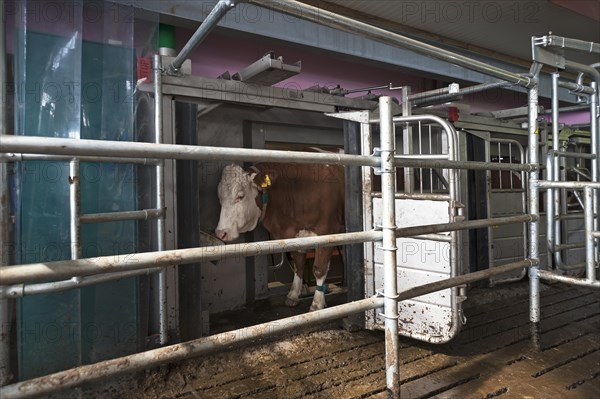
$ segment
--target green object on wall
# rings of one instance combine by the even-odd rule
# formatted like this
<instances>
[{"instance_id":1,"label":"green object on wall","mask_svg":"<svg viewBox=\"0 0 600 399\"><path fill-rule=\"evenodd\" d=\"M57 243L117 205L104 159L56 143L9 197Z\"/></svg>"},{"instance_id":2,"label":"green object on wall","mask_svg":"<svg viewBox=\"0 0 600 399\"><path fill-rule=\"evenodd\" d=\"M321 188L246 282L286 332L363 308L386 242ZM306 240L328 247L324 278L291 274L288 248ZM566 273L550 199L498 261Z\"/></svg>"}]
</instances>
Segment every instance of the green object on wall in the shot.
<instances>
[{"instance_id":1,"label":"green object on wall","mask_svg":"<svg viewBox=\"0 0 600 399\"><path fill-rule=\"evenodd\" d=\"M167 48L176 49L176 43L175 26L171 25L163 24L159 24L159 48Z\"/></svg>"}]
</instances>

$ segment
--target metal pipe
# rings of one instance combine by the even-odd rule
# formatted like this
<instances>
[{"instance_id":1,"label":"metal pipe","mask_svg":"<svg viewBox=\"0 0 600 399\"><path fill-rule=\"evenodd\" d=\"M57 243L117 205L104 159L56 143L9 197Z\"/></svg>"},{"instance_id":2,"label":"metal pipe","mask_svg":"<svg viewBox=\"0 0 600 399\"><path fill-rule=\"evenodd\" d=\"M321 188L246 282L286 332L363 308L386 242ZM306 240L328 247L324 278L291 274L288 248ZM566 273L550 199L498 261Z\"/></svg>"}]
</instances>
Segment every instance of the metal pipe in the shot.
<instances>
[{"instance_id":1,"label":"metal pipe","mask_svg":"<svg viewBox=\"0 0 600 399\"><path fill-rule=\"evenodd\" d=\"M412 102L413 106L421 106L425 107L429 105L433 105L438 104L444 102L449 102L454 100L461 99L465 95L491 89L492 88L497 88L513 86L514 84L507 82L497 82L489 84L490 83L473 86L463 89L459 90L458 93L451 93L440 95L436 97L420 99L421 100L415 100Z\"/></svg>"},{"instance_id":2,"label":"metal pipe","mask_svg":"<svg viewBox=\"0 0 600 399\"><path fill-rule=\"evenodd\" d=\"M165 144L100 140L79 140L60 138L17 136L8 136L3 139L1 152L14 152L47 153L75 157L92 154L96 156L153 158L164 159L218 161L265 162L313 163L318 164L327 164L334 163L345 165L379 167L379 160L370 156L329 153L322 153L234 148Z\"/></svg>"},{"instance_id":3,"label":"metal pipe","mask_svg":"<svg viewBox=\"0 0 600 399\"><path fill-rule=\"evenodd\" d=\"M593 155L591 162L591 166L592 182L600 182L600 131L599 122L600 114L598 110L600 97L599 89L600 85L596 80L590 84L596 93L590 97L590 140L591 155ZM592 202L593 212L596 216L593 223L593 230L597 230L600 229L600 190L595 190L594 199ZM600 264L600 255L596 254L596 259ZM598 64L594 64L600 67L600 63Z\"/></svg>"},{"instance_id":4,"label":"metal pipe","mask_svg":"<svg viewBox=\"0 0 600 399\"><path fill-rule=\"evenodd\" d=\"M110 273L121 271L145 269L151 267L165 267L174 264L183 264L213 261L234 257L254 256L275 253L288 252L319 247L328 247L340 245L362 243L368 241L381 241L382 233L378 231L369 231L319 236L236 244L152 252L104 256L86 259L69 260L0 267L0 280L5 285L46 281L52 281L58 279L68 279L74 276L81 276Z\"/></svg>"},{"instance_id":5,"label":"metal pipe","mask_svg":"<svg viewBox=\"0 0 600 399\"><path fill-rule=\"evenodd\" d=\"M573 285L596 288L600 288L600 281L590 281L586 279L579 278L556 274L549 271L543 270L538 271L539 278L549 281L553 281L565 283Z\"/></svg>"},{"instance_id":6,"label":"metal pipe","mask_svg":"<svg viewBox=\"0 0 600 399\"><path fill-rule=\"evenodd\" d=\"M144 210L113 212L90 214L84 214L80 216L80 222L85 224L121 221L132 220L144 220L160 218L164 215L164 209L146 209Z\"/></svg>"},{"instance_id":7,"label":"metal pipe","mask_svg":"<svg viewBox=\"0 0 600 399\"><path fill-rule=\"evenodd\" d=\"M34 284L19 284L8 286L0 286L0 298L14 298L33 295L60 292L92 285L119 280L130 277L153 274L163 269L161 268L146 269L130 271L93 276L74 278L67 280L53 282Z\"/></svg>"},{"instance_id":8,"label":"metal pipe","mask_svg":"<svg viewBox=\"0 0 600 399\"><path fill-rule=\"evenodd\" d=\"M154 86L154 130L155 134L154 143L160 145L163 139L163 126L162 109L163 105L162 86L162 64L161 55L155 54L153 58ZM157 243L156 251L160 252L165 250L165 212L162 211L165 207L164 178L164 163L160 163L155 166L155 186L156 190L155 205L157 209L161 210L161 216L156 219ZM158 275L159 315L159 339L161 345L165 345L168 340L168 333L167 329L168 323L167 294L167 278L166 271L163 267Z\"/></svg>"},{"instance_id":9,"label":"metal pipe","mask_svg":"<svg viewBox=\"0 0 600 399\"><path fill-rule=\"evenodd\" d=\"M327 26L363 36L390 45L403 48L444 61L516 84L527 87L531 84L531 78L520 75L450 51L412 39L353 19L294 0L250 0L248 2L276 11Z\"/></svg>"},{"instance_id":10,"label":"metal pipe","mask_svg":"<svg viewBox=\"0 0 600 399\"><path fill-rule=\"evenodd\" d=\"M532 67L533 74L532 79L533 84L528 90L528 150L529 162L532 164L538 164L538 149L539 145L538 124L537 120L538 116L538 81L540 66L534 63ZM539 269L537 263L529 269L530 316L532 345L535 349L539 349L540 345L540 306ZM529 173L529 213L536 216L539 215L538 187L537 183L539 178L539 174L538 170L531 170ZM539 227L538 216L530 222L529 234L528 257L539 264L538 242L539 238ZM532 37L532 47L534 41Z\"/></svg>"},{"instance_id":11,"label":"metal pipe","mask_svg":"<svg viewBox=\"0 0 600 399\"><path fill-rule=\"evenodd\" d=\"M234 257L255 256L276 253L298 251L298 250L375 241L381 241L383 236L380 231L358 232L309 237L204 247L153 252L126 254L75 260L67 260L0 267L0 279L5 285L70 278L75 275L82 276L109 273L117 271L138 270L150 267L164 267L174 263L179 264L197 263L224 259ZM539 220L537 216L529 214L496 218L400 228L396 230L396 237L407 237L467 229L476 229L490 226L497 226L514 223L523 223Z\"/></svg>"},{"instance_id":12,"label":"metal pipe","mask_svg":"<svg viewBox=\"0 0 600 399\"><path fill-rule=\"evenodd\" d=\"M57 155L35 154L9 153L0 153L0 162L17 162L31 160L54 161L69 161L74 158L71 156ZM81 162L117 163L121 163L145 165L149 165L153 166L163 161L158 159L135 158L111 157L77 156L77 159Z\"/></svg>"},{"instance_id":13,"label":"metal pipe","mask_svg":"<svg viewBox=\"0 0 600 399\"><path fill-rule=\"evenodd\" d=\"M382 242L384 277L384 304L385 334L386 368L386 379L388 398L393 399L400 399L400 387L398 351L399 347L398 324L398 306L396 300L397 293L396 236L395 196L396 186L396 169L394 165L395 145L395 136L394 125L392 121L392 97L384 96L379 98L380 128L381 164L382 202L382 224L383 238Z\"/></svg>"},{"instance_id":14,"label":"metal pipe","mask_svg":"<svg viewBox=\"0 0 600 399\"><path fill-rule=\"evenodd\" d=\"M372 297L366 299L274 321L198 339L183 343L79 367L7 386L0 389L0 396L4 399L24 399L52 393L123 374L154 367L219 351L230 349L235 345L246 343L265 336L272 336L293 331L297 332L300 325L306 326L342 318L354 313L358 313L384 306L385 299L380 297ZM494 267L413 288L397 293L397 301L406 300L441 290L474 282L522 268L537 265L537 261L528 259L518 262Z\"/></svg>"},{"instance_id":15,"label":"metal pipe","mask_svg":"<svg viewBox=\"0 0 600 399\"><path fill-rule=\"evenodd\" d=\"M576 83L564 81L558 81L558 86L569 90L573 93L575 94L579 94L583 93L589 95L594 94L594 90L591 87Z\"/></svg>"},{"instance_id":16,"label":"metal pipe","mask_svg":"<svg viewBox=\"0 0 600 399\"><path fill-rule=\"evenodd\" d=\"M69 162L69 205L70 239L71 259L73 260L81 258L81 240L80 215L80 173L79 162L76 158Z\"/></svg>"},{"instance_id":17,"label":"metal pipe","mask_svg":"<svg viewBox=\"0 0 600 399\"><path fill-rule=\"evenodd\" d=\"M450 88L446 87L429 91L409 95L407 99L415 104L429 101L433 99L435 100L455 97L457 96L479 92L491 89L505 87L513 85L512 83L503 81L497 82L484 83L459 89L457 93L450 93Z\"/></svg>"},{"instance_id":18,"label":"metal pipe","mask_svg":"<svg viewBox=\"0 0 600 399\"><path fill-rule=\"evenodd\" d=\"M539 44L545 47L565 48L579 51L589 53L600 53L600 44L594 42L586 41L558 36L552 34L538 38Z\"/></svg>"},{"instance_id":19,"label":"metal pipe","mask_svg":"<svg viewBox=\"0 0 600 399\"><path fill-rule=\"evenodd\" d=\"M560 151L553 150L553 155L556 157L567 157L576 158L589 159L593 159L594 155L593 154L581 153L574 152Z\"/></svg>"},{"instance_id":20,"label":"metal pipe","mask_svg":"<svg viewBox=\"0 0 600 399\"><path fill-rule=\"evenodd\" d=\"M207 36L217 25L227 12L234 7L240 1L232 0L220 0L214 7L182 49L175 58L168 69L169 74L177 74L185 60L198 44L204 40Z\"/></svg>"},{"instance_id":21,"label":"metal pipe","mask_svg":"<svg viewBox=\"0 0 600 399\"><path fill-rule=\"evenodd\" d=\"M0 163L0 266L4 266L10 264L9 249L11 247L9 201L10 195L8 181L8 165L4 163ZM7 133L7 83L6 40L6 19L5 6L3 3L0 7L0 141L3 142ZM11 358L11 335L2 331L0 334L0 386L7 384L12 377L10 360ZM11 323L13 302L6 299L0 299L0 327L3 331Z\"/></svg>"},{"instance_id":22,"label":"metal pipe","mask_svg":"<svg viewBox=\"0 0 600 399\"><path fill-rule=\"evenodd\" d=\"M521 171L528 172L534 169L539 169L537 165L529 164L503 163L493 162L460 161L446 160L419 159L411 158L407 158L403 156L396 156L394 162L397 167L433 168L448 169L488 170L503 171Z\"/></svg>"},{"instance_id":23,"label":"metal pipe","mask_svg":"<svg viewBox=\"0 0 600 399\"><path fill-rule=\"evenodd\" d=\"M595 189L600 189L600 183L579 181L548 181L540 180L536 182L535 181L535 185L540 188L553 188L576 189L584 189L585 187L589 187Z\"/></svg>"},{"instance_id":24,"label":"metal pipe","mask_svg":"<svg viewBox=\"0 0 600 399\"><path fill-rule=\"evenodd\" d=\"M588 109L590 107L586 104L581 104L579 105L570 106L559 108L560 113L561 112L569 112L580 111L584 109ZM539 113L542 114L550 114L552 113L552 109L546 109ZM562 81L559 81L559 87L561 82Z\"/></svg>"},{"instance_id":25,"label":"metal pipe","mask_svg":"<svg viewBox=\"0 0 600 399\"><path fill-rule=\"evenodd\" d=\"M73 157L77 157L85 153L93 153L99 156L127 156L138 155L145 158L222 161L222 160L254 162L263 161L299 163L314 163L323 164L336 163L344 165L378 167L378 161L371 156L328 153L321 153L234 148L180 145L170 144L160 144L132 142L120 142L93 140L79 140L56 138L15 136L8 136L3 141L4 152L46 152ZM504 170L529 171L538 166L531 164L506 164L441 160L424 160L403 158L395 161L396 166L419 167L429 168L434 167L453 169L468 169L470 164L476 170ZM424 115L409 117L415 120Z\"/></svg>"},{"instance_id":26,"label":"metal pipe","mask_svg":"<svg viewBox=\"0 0 600 399\"><path fill-rule=\"evenodd\" d=\"M195 357L229 349L237 345L253 341L259 338L276 336L289 332L298 332L298 326L309 326L346 317L352 314L383 307L384 298L372 297L337 306L330 307L317 311L298 315L232 331L222 333L182 343L88 365L82 366L0 388L0 397L4 399L18 399L31 398L52 393L108 378L112 378L122 374L129 373Z\"/></svg>"},{"instance_id":27,"label":"metal pipe","mask_svg":"<svg viewBox=\"0 0 600 399\"><path fill-rule=\"evenodd\" d=\"M596 280L594 244L594 240L592 236L592 231L594 231L593 195L593 191L591 187L584 187L584 222L586 265L586 276L587 280L592 282Z\"/></svg>"}]
</instances>

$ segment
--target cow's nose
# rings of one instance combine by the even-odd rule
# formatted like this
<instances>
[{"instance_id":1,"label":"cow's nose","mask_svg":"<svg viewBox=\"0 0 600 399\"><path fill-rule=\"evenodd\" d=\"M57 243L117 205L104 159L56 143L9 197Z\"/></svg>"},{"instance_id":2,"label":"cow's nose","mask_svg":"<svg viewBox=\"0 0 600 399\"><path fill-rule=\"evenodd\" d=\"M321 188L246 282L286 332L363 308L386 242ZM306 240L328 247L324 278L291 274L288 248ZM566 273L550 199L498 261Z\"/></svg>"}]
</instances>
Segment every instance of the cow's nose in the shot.
<instances>
[{"instance_id":1,"label":"cow's nose","mask_svg":"<svg viewBox=\"0 0 600 399\"><path fill-rule=\"evenodd\" d=\"M227 236L227 232L224 230L220 230L216 229L215 232L216 237L220 239L221 240L226 241Z\"/></svg>"}]
</instances>

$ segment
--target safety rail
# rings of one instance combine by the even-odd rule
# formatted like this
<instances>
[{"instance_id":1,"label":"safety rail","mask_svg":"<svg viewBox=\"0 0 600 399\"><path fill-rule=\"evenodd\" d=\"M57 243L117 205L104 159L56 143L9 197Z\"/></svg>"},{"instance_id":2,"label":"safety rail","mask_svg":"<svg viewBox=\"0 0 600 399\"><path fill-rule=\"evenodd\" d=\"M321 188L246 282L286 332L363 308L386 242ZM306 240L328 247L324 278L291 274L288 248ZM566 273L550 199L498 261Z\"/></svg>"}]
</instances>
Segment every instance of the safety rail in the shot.
<instances>
[{"instance_id":1,"label":"safety rail","mask_svg":"<svg viewBox=\"0 0 600 399\"><path fill-rule=\"evenodd\" d=\"M539 340L540 305L539 300L539 280L546 277L538 268L538 192L546 183L539 181L537 120L538 114L538 81L543 61L534 53L534 63L528 74L518 74L394 33L296 1L270 0L249 0L255 4L335 28L350 31L391 45L405 48L527 88L528 92L528 147L529 163L523 166L529 174L529 214L507 218L506 223L529 222L528 257L523 261L461 276L408 290L409 294L396 292L393 281L387 281L382 296L363 300L248 328L81 367L2 387L0 393L1 398L26 398L58 391L101 379L230 347L234 343L243 342L272 333L287 331L298 326L343 317L348 314L383 307L389 329L386 333L386 351L387 389L390 397L400 398L397 334L390 334L396 325L397 301L483 279L512 270L529 267L530 287L530 320L532 324L532 340ZM267 242L261 244L269 245L305 247L319 245L336 245L343 242L360 242L384 240L386 277L395 282L395 239L399 232L394 227L393 166L413 166L410 159L393 159L393 130L389 108L390 99L384 97L381 102L381 131L388 146L382 149L381 157L284 152L230 148L182 146L178 145L2 136L2 152L78 157L105 157L203 160L260 161L278 161L304 163L332 163L383 168L386 178L382 195L386 210L390 211L383 232L375 231ZM111 273L116 269L132 271L138 268L161 267L183 263L188 259L210 259L224 254L201 254L209 248L227 252L230 256L249 255L260 249L259 243L251 243L252 247L227 246L132 254L147 263L131 263L125 258L98 263L100 258L75 260L33 265L0 266L0 280L9 284L21 284L28 279L67 277L86 274ZM592 122L592 154L598 155L597 108L598 87L595 81L580 92L590 94ZM479 228L501 222L492 219L480 221L454 222L452 228ZM434 160L418 160L421 167L470 168L456 160L442 166ZM568 69L586 73L597 80L598 73L592 68L571 62L565 65ZM437 233L442 228L438 225L425 228L411 227L407 233L412 235ZM598 190L596 183L587 183L583 200L597 204L592 197ZM217 10L215 15L197 36L202 37L214 26L222 14ZM156 115L160 119L160 83L155 88ZM592 159L593 180L597 182L597 159ZM589 234L592 239L598 238L597 228L591 228ZM162 69L155 64L155 76L159 82ZM4 360L7 353L4 340L0 349ZM533 48L548 41L532 40ZM2 316L6 315L6 304L2 301ZM560 188L559 182L552 182L552 187ZM589 205L586 222L591 218ZM525 170L511 167L503 170ZM185 47L188 53L194 44ZM236 3L223 1L221 5Z\"/></svg>"}]
</instances>

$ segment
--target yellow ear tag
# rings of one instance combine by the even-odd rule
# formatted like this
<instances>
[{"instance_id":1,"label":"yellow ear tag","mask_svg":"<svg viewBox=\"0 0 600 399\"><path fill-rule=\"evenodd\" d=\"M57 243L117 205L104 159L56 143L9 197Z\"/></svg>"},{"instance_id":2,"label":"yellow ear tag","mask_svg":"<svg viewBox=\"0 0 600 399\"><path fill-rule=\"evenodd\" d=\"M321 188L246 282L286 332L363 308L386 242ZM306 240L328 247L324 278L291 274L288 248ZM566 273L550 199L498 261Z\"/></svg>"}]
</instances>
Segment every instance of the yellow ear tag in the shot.
<instances>
[{"instance_id":1,"label":"yellow ear tag","mask_svg":"<svg viewBox=\"0 0 600 399\"><path fill-rule=\"evenodd\" d=\"M267 188L271 186L271 181L269 176L267 175L266 174L263 183L261 183L261 188Z\"/></svg>"}]
</instances>

